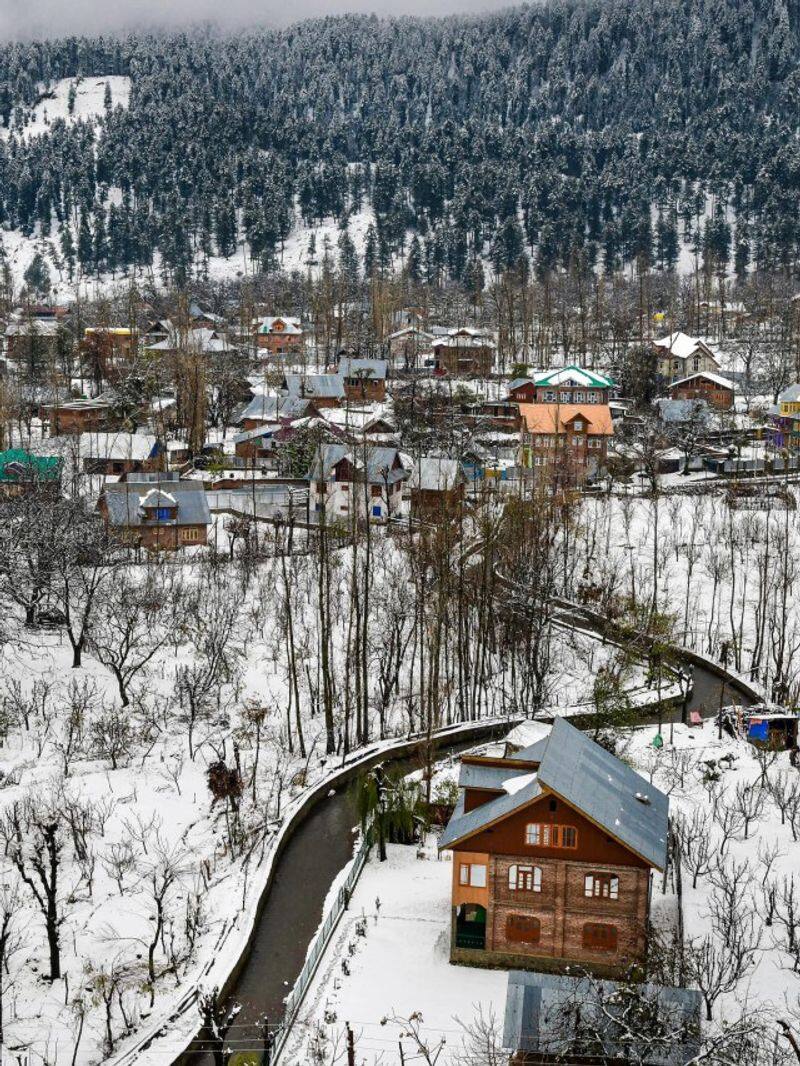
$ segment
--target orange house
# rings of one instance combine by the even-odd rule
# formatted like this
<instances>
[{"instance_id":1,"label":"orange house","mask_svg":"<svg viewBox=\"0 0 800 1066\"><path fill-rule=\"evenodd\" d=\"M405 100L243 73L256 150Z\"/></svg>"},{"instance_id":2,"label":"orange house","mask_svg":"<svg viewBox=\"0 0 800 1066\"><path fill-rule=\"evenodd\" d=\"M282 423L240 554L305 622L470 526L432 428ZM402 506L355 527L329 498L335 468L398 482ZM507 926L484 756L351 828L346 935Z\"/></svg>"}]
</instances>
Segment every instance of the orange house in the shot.
<instances>
[{"instance_id":1,"label":"orange house","mask_svg":"<svg viewBox=\"0 0 800 1066\"><path fill-rule=\"evenodd\" d=\"M295 317L267 317L256 322L254 333L256 345L259 349L264 349L273 355L281 355L298 353L302 352L304 344L304 337L301 320Z\"/></svg>"},{"instance_id":2,"label":"orange house","mask_svg":"<svg viewBox=\"0 0 800 1066\"><path fill-rule=\"evenodd\" d=\"M609 405L538 403L528 404L520 403L519 409L523 422L522 442L523 446L523 465L529 468L543 468L565 472L568 480L580 481L603 465L606 461L608 442L614 434Z\"/></svg>"}]
</instances>

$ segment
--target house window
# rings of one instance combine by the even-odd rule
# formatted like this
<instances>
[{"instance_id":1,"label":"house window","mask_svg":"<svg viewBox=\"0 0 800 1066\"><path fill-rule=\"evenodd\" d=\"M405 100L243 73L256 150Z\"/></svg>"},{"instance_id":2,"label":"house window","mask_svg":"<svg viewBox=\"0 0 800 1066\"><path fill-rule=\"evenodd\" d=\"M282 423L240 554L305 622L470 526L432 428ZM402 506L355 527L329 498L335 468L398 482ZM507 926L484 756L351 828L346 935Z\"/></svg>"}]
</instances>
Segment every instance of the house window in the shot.
<instances>
[{"instance_id":1,"label":"house window","mask_svg":"<svg viewBox=\"0 0 800 1066\"><path fill-rule=\"evenodd\" d=\"M542 878L542 869L536 866L520 865L514 864L509 867L508 884L509 890L513 891L534 892L541 892Z\"/></svg>"},{"instance_id":2,"label":"house window","mask_svg":"<svg viewBox=\"0 0 800 1066\"><path fill-rule=\"evenodd\" d=\"M545 402L555 402L556 398L556 394L555 391L550 390L544 393Z\"/></svg>"},{"instance_id":3,"label":"house window","mask_svg":"<svg viewBox=\"0 0 800 1066\"><path fill-rule=\"evenodd\" d=\"M156 519L159 521L169 521L171 514L171 509L168 507L160 507L156 509Z\"/></svg>"},{"instance_id":4,"label":"house window","mask_svg":"<svg viewBox=\"0 0 800 1066\"><path fill-rule=\"evenodd\" d=\"M459 878L460 885L467 885L474 887L482 888L486 887L486 866L483 864L469 864L463 863L460 865Z\"/></svg>"},{"instance_id":5,"label":"house window","mask_svg":"<svg viewBox=\"0 0 800 1066\"><path fill-rule=\"evenodd\" d=\"M380 505L372 506L372 517L382 517L382 509Z\"/></svg>"},{"instance_id":6,"label":"house window","mask_svg":"<svg viewBox=\"0 0 800 1066\"><path fill-rule=\"evenodd\" d=\"M525 837L525 844L532 846L573 849L577 848L577 828L568 826L533 823L526 826Z\"/></svg>"},{"instance_id":7,"label":"house window","mask_svg":"<svg viewBox=\"0 0 800 1066\"><path fill-rule=\"evenodd\" d=\"M200 531L195 528L184 528L181 532L182 540L189 542L197 542L200 538Z\"/></svg>"},{"instance_id":8,"label":"house window","mask_svg":"<svg viewBox=\"0 0 800 1066\"><path fill-rule=\"evenodd\" d=\"M587 898L598 898L614 900L618 899L619 889L618 875L601 873L590 873L585 876L585 886L584 893Z\"/></svg>"},{"instance_id":9,"label":"house window","mask_svg":"<svg viewBox=\"0 0 800 1066\"><path fill-rule=\"evenodd\" d=\"M372 485L371 488L371 493L372 497L381 497L381 485Z\"/></svg>"},{"instance_id":10,"label":"house window","mask_svg":"<svg viewBox=\"0 0 800 1066\"><path fill-rule=\"evenodd\" d=\"M617 948L618 936L617 926L601 923L586 923L583 927L583 935L582 940L584 949L611 952L615 952Z\"/></svg>"},{"instance_id":11,"label":"house window","mask_svg":"<svg viewBox=\"0 0 800 1066\"><path fill-rule=\"evenodd\" d=\"M570 403L570 392L563 390L560 393L560 403Z\"/></svg>"},{"instance_id":12,"label":"house window","mask_svg":"<svg viewBox=\"0 0 800 1066\"><path fill-rule=\"evenodd\" d=\"M693 358L693 370L696 372L700 370L700 360L697 356Z\"/></svg>"},{"instance_id":13,"label":"house window","mask_svg":"<svg viewBox=\"0 0 800 1066\"><path fill-rule=\"evenodd\" d=\"M598 402L598 397L597 393L593 392L587 392L587 402L593 404Z\"/></svg>"},{"instance_id":14,"label":"house window","mask_svg":"<svg viewBox=\"0 0 800 1066\"><path fill-rule=\"evenodd\" d=\"M601 440L597 438L588 438L588 447L592 449L597 449L601 448Z\"/></svg>"},{"instance_id":15,"label":"house window","mask_svg":"<svg viewBox=\"0 0 800 1066\"><path fill-rule=\"evenodd\" d=\"M575 394L575 403L584 403L584 391L577 391Z\"/></svg>"},{"instance_id":16,"label":"house window","mask_svg":"<svg viewBox=\"0 0 800 1066\"><path fill-rule=\"evenodd\" d=\"M508 941L533 944L539 944L541 936L541 923L538 918L528 915L508 914L506 921L506 937Z\"/></svg>"}]
</instances>

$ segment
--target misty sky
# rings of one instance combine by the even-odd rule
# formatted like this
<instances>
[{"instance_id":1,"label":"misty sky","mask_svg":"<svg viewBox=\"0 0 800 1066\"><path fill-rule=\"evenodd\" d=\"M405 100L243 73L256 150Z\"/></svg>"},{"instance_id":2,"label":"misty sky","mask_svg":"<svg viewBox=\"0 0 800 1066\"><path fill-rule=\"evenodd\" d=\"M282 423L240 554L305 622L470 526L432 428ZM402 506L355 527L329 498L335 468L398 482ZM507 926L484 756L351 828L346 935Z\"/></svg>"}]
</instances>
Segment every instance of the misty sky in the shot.
<instances>
[{"instance_id":1,"label":"misty sky","mask_svg":"<svg viewBox=\"0 0 800 1066\"><path fill-rule=\"evenodd\" d=\"M435 15L493 10L509 6L514 0L293 0L292 4L274 0L0 0L0 39L36 36L59 36L66 34L117 32L139 27L180 26L208 19L231 30L256 23L274 25L307 17L347 12L393 14Z\"/></svg>"}]
</instances>

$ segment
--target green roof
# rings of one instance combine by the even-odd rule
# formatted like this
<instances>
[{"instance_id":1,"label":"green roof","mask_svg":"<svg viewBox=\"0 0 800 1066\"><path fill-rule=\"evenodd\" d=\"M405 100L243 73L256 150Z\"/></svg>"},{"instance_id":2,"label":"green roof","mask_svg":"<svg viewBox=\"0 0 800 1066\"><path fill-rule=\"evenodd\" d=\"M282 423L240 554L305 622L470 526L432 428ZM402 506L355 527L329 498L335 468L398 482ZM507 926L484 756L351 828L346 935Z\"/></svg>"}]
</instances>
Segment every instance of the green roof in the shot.
<instances>
[{"instance_id":1,"label":"green roof","mask_svg":"<svg viewBox=\"0 0 800 1066\"><path fill-rule=\"evenodd\" d=\"M51 481L56 480L60 477L62 462L61 457L37 456L22 449L9 449L0 452L0 483L17 482L21 480L34 480ZM21 477L19 467L24 469L25 476Z\"/></svg>"},{"instance_id":2,"label":"green roof","mask_svg":"<svg viewBox=\"0 0 800 1066\"><path fill-rule=\"evenodd\" d=\"M571 374L578 378L583 379L580 383L586 387L607 388L616 385L612 378L597 374L589 370L574 365L570 365L541 375L536 375L536 385L542 385L553 384L557 386L563 377Z\"/></svg>"}]
</instances>

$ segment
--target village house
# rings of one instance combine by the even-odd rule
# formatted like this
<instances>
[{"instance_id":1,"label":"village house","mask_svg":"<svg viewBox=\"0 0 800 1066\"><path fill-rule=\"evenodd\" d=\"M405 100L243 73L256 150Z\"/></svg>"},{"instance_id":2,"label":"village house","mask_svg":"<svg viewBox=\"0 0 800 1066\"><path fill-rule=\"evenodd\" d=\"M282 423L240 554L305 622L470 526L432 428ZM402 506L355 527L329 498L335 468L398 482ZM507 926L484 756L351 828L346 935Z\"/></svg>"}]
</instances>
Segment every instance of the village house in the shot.
<instances>
[{"instance_id":1,"label":"village house","mask_svg":"<svg viewBox=\"0 0 800 1066\"><path fill-rule=\"evenodd\" d=\"M656 358L656 372L666 383L671 384L692 374L700 372L718 372L719 365L712 351L706 342L700 338L689 336L681 332L676 332L652 342Z\"/></svg>"},{"instance_id":2,"label":"village house","mask_svg":"<svg viewBox=\"0 0 800 1066\"><path fill-rule=\"evenodd\" d=\"M61 347L68 349L72 346L73 339L61 317L54 316L42 318L28 316L10 321L5 329L5 356L9 362L19 365L34 365L48 359L53 359L58 353Z\"/></svg>"},{"instance_id":3,"label":"village house","mask_svg":"<svg viewBox=\"0 0 800 1066\"><path fill-rule=\"evenodd\" d=\"M283 390L289 398L304 400L313 400L314 406L319 410L330 407L340 407L346 397L344 378L339 374L313 374L309 375L293 373L284 375L283 384Z\"/></svg>"},{"instance_id":4,"label":"village house","mask_svg":"<svg viewBox=\"0 0 800 1066\"><path fill-rule=\"evenodd\" d=\"M274 393L259 392L255 393L236 419L236 424L243 430L251 430L281 420L293 420L318 415L317 403L309 397L281 395Z\"/></svg>"},{"instance_id":5,"label":"village house","mask_svg":"<svg viewBox=\"0 0 800 1066\"><path fill-rule=\"evenodd\" d=\"M571 365L566 367L529 377L517 378L510 383L508 389L508 400L517 403L608 404L615 386L614 381L606 376Z\"/></svg>"},{"instance_id":6,"label":"village house","mask_svg":"<svg viewBox=\"0 0 800 1066\"><path fill-rule=\"evenodd\" d=\"M768 413L772 426L770 433L770 442L774 448L794 451L800 447L800 384L796 383L789 386L778 394L777 404L769 408Z\"/></svg>"},{"instance_id":7,"label":"village house","mask_svg":"<svg viewBox=\"0 0 800 1066\"><path fill-rule=\"evenodd\" d=\"M145 350L152 353L174 356L180 353L188 353L208 355L231 354L236 353L237 349L220 330L203 327L194 327L187 330L180 330L173 327L165 339L154 342L148 343Z\"/></svg>"},{"instance_id":8,"label":"village house","mask_svg":"<svg viewBox=\"0 0 800 1066\"><path fill-rule=\"evenodd\" d=\"M81 433L79 440L79 451L83 473L93 475L119 476L125 474L158 471L163 463L163 450L156 436L151 434L119 432Z\"/></svg>"},{"instance_id":9,"label":"village house","mask_svg":"<svg viewBox=\"0 0 800 1066\"><path fill-rule=\"evenodd\" d=\"M255 320L253 327L254 340L257 348L265 350L272 355L301 354L304 348L304 334L301 319L296 317L276 316Z\"/></svg>"},{"instance_id":10,"label":"village house","mask_svg":"<svg viewBox=\"0 0 800 1066\"><path fill-rule=\"evenodd\" d=\"M385 521L400 514L402 507L402 487L407 475L397 448L366 446L352 448L343 444L325 444L317 450L308 478L310 483L310 511L319 514L323 511L329 521L348 522L353 514L360 520Z\"/></svg>"},{"instance_id":11,"label":"village house","mask_svg":"<svg viewBox=\"0 0 800 1066\"><path fill-rule=\"evenodd\" d=\"M561 972L575 964L603 976L616 976L646 957L652 869L664 870L668 835L668 797L563 718L556 718L549 736L507 758L464 756L461 763L459 800L438 846L453 855L451 962Z\"/></svg>"},{"instance_id":12,"label":"village house","mask_svg":"<svg viewBox=\"0 0 800 1066\"><path fill-rule=\"evenodd\" d=\"M89 327L84 330L84 335L79 347L82 362L91 376L112 382L130 365L138 349L138 333L130 328L124 327Z\"/></svg>"},{"instance_id":13,"label":"village house","mask_svg":"<svg viewBox=\"0 0 800 1066\"><path fill-rule=\"evenodd\" d=\"M339 360L338 374L343 380L345 395L348 401L382 403L386 396L386 382L388 370L387 360L344 357Z\"/></svg>"},{"instance_id":14,"label":"village house","mask_svg":"<svg viewBox=\"0 0 800 1066\"><path fill-rule=\"evenodd\" d=\"M569 480L580 481L595 474L606 463L609 441L615 433L608 405L595 406L572 404L533 403L520 405L520 413L523 421L522 440L522 461L526 468L544 468L550 473L556 469Z\"/></svg>"},{"instance_id":15,"label":"village house","mask_svg":"<svg viewBox=\"0 0 800 1066\"><path fill-rule=\"evenodd\" d=\"M140 473L123 481L106 485L98 503L98 508L106 523L110 535L122 543L132 546L140 546L149 550L173 550L183 547L206 545L211 517L205 489L201 481L180 481L178 473Z\"/></svg>"},{"instance_id":16,"label":"village house","mask_svg":"<svg viewBox=\"0 0 800 1066\"><path fill-rule=\"evenodd\" d=\"M486 377L492 372L496 351L494 340L484 331L467 327L448 330L444 336L434 336L431 348L434 359L434 368L436 372L454 377L465 376L477 376Z\"/></svg>"},{"instance_id":17,"label":"village house","mask_svg":"<svg viewBox=\"0 0 800 1066\"><path fill-rule=\"evenodd\" d=\"M391 361L395 367L406 370L412 369L417 367L420 355L424 352L430 352L433 340L433 335L415 325L407 325L388 335L386 343Z\"/></svg>"},{"instance_id":18,"label":"village house","mask_svg":"<svg viewBox=\"0 0 800 1066\"><path fill-rule=\"evenodd\" d=\"M23 449L14 448L0 451L0 495L5 497L22 495L27 492L43 490L57 492L60 484L64 460L59 456L36 455Z\"/></svg>"},{"instance_id":19,"label":"village house","mask_svg":"<svg viewBox=\"0 0 800 1066\"><path fill-rule=\"evenodd\" d=\"M414 465L409 480L411 516L418 519L434 519L457 514L458 509L464 498L465 475L460 462L454 459L429 456L420 458Z\"/></svg>"},{"instance_id":20,"label":"village house","mask_svg":"<svg viewBox=\"0 0 800 1066\"><path fill-rule=\"evenodd\" d=\"M108 428L112 420L113 408L110 400L101 396L95 398L71 400L42 404L39 409L39 416L42 422L42 434L54 436L84 433Z\"/></svg>"},{"instance_id":21,"label":"village house","mask_svg":"<svg viewBox=\"0 0 800 1066\"><path fill-rule=\"evenodd\" d=\"M669 397L674 400L689 400L702 399L712 408L720 410L727 410L733 408L735 388L733 383L727 379L711 371L703 371L671 383L669 390Z\"/></svg>"}]
</instances>

